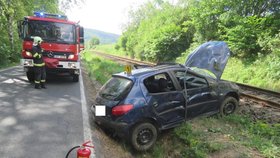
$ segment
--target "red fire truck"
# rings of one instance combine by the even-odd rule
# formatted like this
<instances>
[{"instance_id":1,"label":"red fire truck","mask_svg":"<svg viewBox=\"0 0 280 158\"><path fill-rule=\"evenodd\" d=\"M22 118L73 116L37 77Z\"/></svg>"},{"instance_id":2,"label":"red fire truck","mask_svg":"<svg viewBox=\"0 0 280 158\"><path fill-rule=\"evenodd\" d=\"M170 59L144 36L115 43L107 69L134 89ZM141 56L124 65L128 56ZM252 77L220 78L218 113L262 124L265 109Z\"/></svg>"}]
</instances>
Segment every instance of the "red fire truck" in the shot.
<instances>
[{"instance_id":1,"label":"red fire truck","mask_svg":"<svg viewBox=\"0 0 280 158\"><path fill-rule=\"evenodd\" d=\"M23 66L29 81L34 81L33 61L31 52L33 41L33 36L40 36L43 40L42 46L43 52L43 56L46 66L47 73L63 74L68 74L72 76L74 82L79 82L80 66L80 53L84 48L84 29L78 23L67 20L67 16L63 15L52 14L41 12L34 12L34 16L27 16L22 20L18 22L18 29L20 38L23 39L22 50L22 56L21 63Z\"/></svg>"}]
</instances>

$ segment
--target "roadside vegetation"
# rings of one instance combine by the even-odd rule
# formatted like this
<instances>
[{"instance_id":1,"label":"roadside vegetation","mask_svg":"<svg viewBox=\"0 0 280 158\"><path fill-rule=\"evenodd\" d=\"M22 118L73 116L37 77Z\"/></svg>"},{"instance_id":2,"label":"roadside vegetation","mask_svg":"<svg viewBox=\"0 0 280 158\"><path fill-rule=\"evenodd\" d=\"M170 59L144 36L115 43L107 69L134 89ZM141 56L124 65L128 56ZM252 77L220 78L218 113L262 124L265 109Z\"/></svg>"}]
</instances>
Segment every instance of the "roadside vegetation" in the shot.
<instances>
[{"instance_id":1,"label":"roadside vegetation","mask_svg":"<svg viewBox=\"0 0 280 158\"><path fill-rule=\"evenodd\" d=\"M280 79L278 79L280 76L280 57L271 53L270 55L261 55L257 60L244 62L240 59L236 57L230 57L223 74L221 79L237 82L259 87L267 89L275 90L276 91L280 91ZM93 50L97 51L107 53L114 55L129 57L124 50L116 50L114 44L110 44L108 45L99 45ZM181 56L177 58L175 62L179 63L184 64L189 53L186 53ZM195 48L191 49L194 50Z\"/></svg>"},{"instance_id":2,"label":"roadside vegetation","mask_svg":"<svg viewBox=\"0 0 280 158\"><path fill-rule=\"evenodd\" d=\"M120 56L128 57L128 53L125 51L121 49L115 49L120 47L117 46L119 45L113 44L106 44L102 45L98 45L93 49L96 51L97 51L110 54Z\"/></svg>"},{"instance_id":3,"label":"roadside vegetation","mask_svg":"<svg viewBox=\"0 0 280 158\"><path fill-rule=\"evenodd\" d=\"M103 84L111 78L111 75L115 73L124 71L124 66L112 61L104 59L104 58L97 56L93 54L89 51L84 51L82 55L82 58L87 70L88 74L90 78L96 80L103 85Z\"/></svg>"},{"instance_id":4,"label":"roadside vegetation","mask_svg":"<svg viewBox=\"0 0 280 158\"><path fill-rule=\"evenodd\" d=\"M267 1L261 1L257 0L247 1L240 0L232 1L224 0L218 1L198 0L180 0L175 4L160 0L153 0L144 4L137 10L131 11L129 23L127 23L122 35L116 45L101 45L95 48L95 50L116 55L120 55L153 62L173 62L184 63L188 54L201 44L207 41L216 40L225 41L229 46L232 53L222 78L228 80L234 81L264 88L280 91L280 8L280 1L275 0ZM239 113L237 114L221 118L217 116L194 119L183 125L174 129L164 132L159 138L153 149L144 153L134 153L138 157L186 157L190 158L219 157L237 157L242 158L261 157L273 158L280 157L280 126L279 122L269 123L262 120L258 120L252 119L250 114Z\"/></svg>"},{"instance_id":5,"label":"roadside vegetation","mask_svg":"<svg viewBox=\"0 0 280 158\"><path fill-rule=\"evenodd\" d=\"M137 157L149 158L156 157L160 158L165 157L185 157L194 158L217 157L229 157L227 156L244 158L255 157L267 157L269 158L280 157L280 123L269 123L262 120L255 120L249 115L239 113L222 118L218 116L206 117L201 117L190 121L174 129L162 132L155 146L149 151L142 153L135 153L129 146L123 145L124 148L131 151ZM88 50L83 53L83 61L85 64L90 77L103 84L111 77L111 74L124 71L123 66L119 64L103 58L96 56Z\"/></svg>"},{"instance_id":6,"label":"roadside vegetation","mask_svg":"<svg viewBox=\"0 0 280 158\"><path fill-rule=\"evenodd\" d=\"M242 158L259 157L268 157L272 158L280 156L280 152L279 148L280 144L280 136L279 132L280 128L280 124L271 125L261 121L256 122L245 116L236 114L222 118L217 116L209 117L201 117L190 121L178 127L173 130L169 131L170 135L165 135L158 141L156 146L152 149L151 153L147 153L147 157L187 157L194 158L217 157L238 157Z\"/></svg>"},{"instance_id":7,"label":"roadside vegetation","mask_svg":"<svg viewBox=\"0 0 280 158\"><path fill-rule=\"evenodd\" d=\"M261 87L280 91L280 8L280 1L276 0L265 1L255 0L248 1L240 0L231 1L225 0L216 1L202 0L180 0L176 3L170 3L170 1L160 0L152 0L142 5L138 10L134 10L130 12L129 20L115 48L126 52L128 56L142 60L146 60L154 62L175 62L184 63L187 55L197 46L207 41L216 40L225 41L229 46L232 52L231 58L223 77L225 79Z\"/></svg>"}]
</instances>

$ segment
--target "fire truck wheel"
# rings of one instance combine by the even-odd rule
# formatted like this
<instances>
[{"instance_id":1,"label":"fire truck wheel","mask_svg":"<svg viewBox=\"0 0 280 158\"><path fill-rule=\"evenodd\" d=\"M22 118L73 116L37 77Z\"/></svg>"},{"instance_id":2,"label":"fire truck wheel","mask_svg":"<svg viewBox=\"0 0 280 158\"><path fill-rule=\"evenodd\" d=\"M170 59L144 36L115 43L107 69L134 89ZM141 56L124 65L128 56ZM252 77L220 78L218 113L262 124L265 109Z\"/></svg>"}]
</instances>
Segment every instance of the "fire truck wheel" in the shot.
<instances>
[{"instance_id":1,"label":"fire truck wheel","mask_svg":"<svg viewBox=\"0 0 280 158\"><path fill-rule=\"evenodd\" d=\"M28 78L29 82L34 82L34 72L29 71L27 73L26 71L27 80Z\"/></svg>"},{"instance_id":2,"label":"fire truck wheel","mask_svg":"<svg viewBox=\"0 0 280 158\"><path fill-rule=\"evenodd\" d=\"M77 74L73 75L73 82L78 82L79 80L79 75L75 75Z\"/></svg>"}]
</instances>

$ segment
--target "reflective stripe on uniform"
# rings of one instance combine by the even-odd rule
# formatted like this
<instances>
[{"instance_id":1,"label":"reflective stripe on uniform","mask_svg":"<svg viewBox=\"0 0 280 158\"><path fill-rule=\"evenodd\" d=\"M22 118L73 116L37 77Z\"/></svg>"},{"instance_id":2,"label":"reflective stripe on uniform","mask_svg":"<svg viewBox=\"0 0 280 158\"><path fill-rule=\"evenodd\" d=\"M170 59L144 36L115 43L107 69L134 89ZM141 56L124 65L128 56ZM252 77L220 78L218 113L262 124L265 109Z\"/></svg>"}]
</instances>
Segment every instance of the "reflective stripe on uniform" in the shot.
<instances>
[{"instance_id":1,"label":"reflective stripe on uniform","mask_svg":"<svg viewBox=\"0 0 280 158\"><path fill-rule=\"evenodd\" d=\"M34 66L39 66L40 67L45 65L45 63L37 64L34 63Z\"/></svg>"},{"instance_id":2,"label":"reflective stripe on uniform","mask_svg":"<svg viewBox=\"0 0 280 158\"><path fill-rule=\"evenodd\" d=\"M40 81L36 81L35 79L35 83L40 83Z\"/></svg>"},{"instance_id":3,"label":"reflective stripe on uniform","mask_svg":"<svg viewBox=\"0 0 280 158\"><path fill-rule=\"evenodd\" d=\"M39 56L39 54L37 52L32 56L35 57Z\"/></svg>"},{"instance_id":4,"label":"reflective stripe on uniform","mask_svg":"<svg viewBox=\"0 0 280 158\"><path fill-rule=\"evenodd\" d=\"M46 82L46 80L41 80L41 82Z\"/></svg>"}]
</instances>

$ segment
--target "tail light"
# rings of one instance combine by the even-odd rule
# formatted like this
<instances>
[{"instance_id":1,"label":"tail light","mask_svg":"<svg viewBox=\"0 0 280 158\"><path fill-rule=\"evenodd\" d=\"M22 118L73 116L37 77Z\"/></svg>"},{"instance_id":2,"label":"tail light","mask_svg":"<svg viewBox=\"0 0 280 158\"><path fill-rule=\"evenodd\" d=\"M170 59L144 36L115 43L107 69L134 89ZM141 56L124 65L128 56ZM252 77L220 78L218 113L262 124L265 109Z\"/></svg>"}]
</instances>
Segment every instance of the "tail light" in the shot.
<instances>
[{"instance_id":1,"label":"tail light","mask_svg":"<svg viewBox=\"0 0 280 158\"><path fill-rule=\"evenodd\" d=\"M129 111L133 109L133 105L131 104L127 104L125 105L120 105L113 107L112 111L112 115L116 116L120 116L125 114L129 112Z\"/></svg>"}]
</instances>

